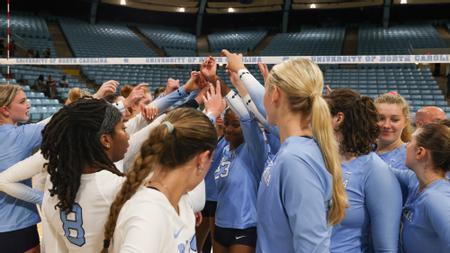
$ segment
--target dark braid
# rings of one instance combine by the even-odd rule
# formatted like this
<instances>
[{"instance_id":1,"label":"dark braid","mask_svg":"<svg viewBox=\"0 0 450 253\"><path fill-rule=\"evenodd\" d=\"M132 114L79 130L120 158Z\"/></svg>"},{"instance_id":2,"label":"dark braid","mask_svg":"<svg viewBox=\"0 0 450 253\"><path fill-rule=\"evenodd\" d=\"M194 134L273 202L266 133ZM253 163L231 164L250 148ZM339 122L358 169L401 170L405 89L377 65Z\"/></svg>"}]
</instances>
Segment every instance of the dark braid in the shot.
<instances>
[{"instance_id":1,"label":"dark braid","mask_svg":"<svg viewBox=\"0 0 450 253\"><path fill-rule=\"evenodd\" d=\"M113 133L115 125L120 122L122 116L118 110L103 100L90 99L81 99L71 105L65 106L54 115L43 131L43 141L41 146L42 154L48 161L46 167L52 183L52 188L48 190L52 196L57 195L59 201L56 206L64 211L69 211L72 207L80 185L80 180L84 169L89 167L98 170L107 170L118 175L123 175L108 157L104 150L99 138L101 134L109 133Z\"/></svg>"}]
</instances>

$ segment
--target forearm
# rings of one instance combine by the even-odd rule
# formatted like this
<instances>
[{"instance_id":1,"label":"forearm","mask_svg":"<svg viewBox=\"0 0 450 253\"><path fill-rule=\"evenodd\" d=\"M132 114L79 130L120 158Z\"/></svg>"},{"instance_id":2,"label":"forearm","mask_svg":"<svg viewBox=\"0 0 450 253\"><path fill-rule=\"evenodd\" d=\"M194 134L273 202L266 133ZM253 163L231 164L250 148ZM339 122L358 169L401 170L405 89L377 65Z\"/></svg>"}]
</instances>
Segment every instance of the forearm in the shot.
<instances>
[{"instance_id":1,"label":"forearm","mask_svg":"<svg viewBox=\"0 0 450 253\"><path fill-rule=\"evenodd\" d=\"M43 193L24 184L20 183L21 181L32 178L34 176L42 172L45 162L47 162L42 156L41 152L38 152L24 160L17 163L4 171L0 175L0 190L11 196L31 203L35 203L40 204L42 201Z\"/></svg>"},{"instance_id":2,"label":"forearm","mask_svg":"<svg viewBox=\"0 0 450 253\"><path fill-rule=\"evenodd\" d=\"M164 115L161 115L148 125L131 136L129 140L129 147L124 157L123 162L123 171L125 172L129 169L130 169L132 165L134 162L136 156L139 152L142 145L144 141L148 139L148 137L153 129L161 123L164 119L166 114L162 114Z\"/></svg>"},{"instance_id":3,"label":"forearm","mask_svg":"<svg viewBox=\"0 0 450 253\"><path fill-rule=\"evenodd\" d=\"M258 110L264 117L265 119L266 115L265 108L264 109L263 100L265 91L263 86L259 82L247 69L242 69L237 72L240 79L243 83L245 87L245 88L255 104Z\"/></svg>"}]
</instances>

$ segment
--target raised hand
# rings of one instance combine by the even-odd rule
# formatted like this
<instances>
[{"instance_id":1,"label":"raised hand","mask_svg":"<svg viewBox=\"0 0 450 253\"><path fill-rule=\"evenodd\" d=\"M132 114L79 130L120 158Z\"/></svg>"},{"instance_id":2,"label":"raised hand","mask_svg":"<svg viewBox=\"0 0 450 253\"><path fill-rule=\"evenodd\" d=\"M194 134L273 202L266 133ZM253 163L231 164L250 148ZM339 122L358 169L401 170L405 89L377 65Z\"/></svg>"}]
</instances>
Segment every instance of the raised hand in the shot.
<instances>
[{"instance_id":1,"label":"raised hand","mask_svg":"<svg viewBox=\"0 0 450 253\"><path fill-rule=\"evenodd\" d=\"M206 95L206 96L203 97L204 104L207 112L217 118L224 110L226 106L226 103L221 94L221 85L219 80L217 80L216 83L215 88L210 82L209 86L209 90Z\"/></svg>"},{"instance_id":2,"label":"raised hand","mask_svg":"<svg viewBox=\"0 0 450 253\"><path fill-rule=\"evenodd\" d=\"M326 85L326 95L330 95L332 91L331 87L328 85Z\"/></svg>"},{"instance_id":3,"label":"raised hand","mask_svg":"<svg viewBox=\"0 0 450 253\"><path fill-rule=\"evenodd\" d=\"M145 106L144 104L140 104L140 108L142 116L149 122L153 121L158 115L159 113L159 108L156 107L151 105Z\"/></svg>"},{"instance_id":4,"label":"raised hand","mask_svg":"<svg viewBox=\"0 0 450 253\"><path fill-rule=\"evenodd\" d=\"M228 63L227 64L227 68L228 70L233 72L237 72L241 69L245 69L245 66L243 62L243 58L242 54L238 54L232 53L225 49L221 51L221 55L228 58L227 59Z\"/></svg>"},{"instance_id":5,"label":"raised hand","mask_svg":"<svg viewBox=\"0 0 450 253\"><path fill-rule=\"evenodd\" d=\"M191 73L191 77L185 85L185 88L186 92L191 92L191 91L203 88L207 86L207 83L205 77L198 71L192 71Z\"/></svg>"},{"instance_id":6,"label":"raised hand","mask_svg":"<svg viewBox=\"0 0 450 253\"><path fill-rule=\"evenodd\" d=\"M145 87L148 87L148 83L140 83L140 84L134 87L126 99L125 98L124 104L129 107L137 105L141 99L143 99L145 96Z\"/></svg>"},{"instance_id":7,"label":"raised hand","mask_svg":"<svg viewBox=\"0 0 450 253\"><path fill-rule=\"evenodd\" d=\"M103 98L108 95L113 94L115 93L117 88L119 84L117 81L113 80L109 80L101 85L101 86L93 96L95 98L99 99Z\"/></svg>"},{"instance_id":8,"label":"raised hand","mask_svg":"<svg viewBox=\"0 0 450 253\"><path fill-rule=\"evenodd\" d=\"M263 77L265 83L268 77L269 73L269 72L267 64L262 63L258 63L258 67L260 72L261 72L261 73Z\"/></svg>"},{"instance_id":9,"label":"raised hand","mask_svg":"<svg viewBox=\"0 0 450 253\"><path fill-rule=\"evenodd\" d=\"M216 72L217 74L217 64L215 58L212 57L212 56L208 56L201 65L200 67L200 71L207 81L211 82L215 82L217 77Z\"/></svg>"},{"instance_id":10,"label":"raised hand","mask_svg":"<svg viewBox=\"0 0 450 253\"><path fill-rule=\"evenodd\" d=\"M203 97L205 97L209 89L209 86L207 86L200 90L200 91L196 97L195 99L198 104L200 105L204 103Z\"/></svg>"},{"instance_id":11,"label":"raised hand","mask_svg":"<svg viewBox=\"0 0 450 253\"><path fill-rule=\"evenodd\" d=\"M180 87L180 81L178 79L168 78L166 86L164 93L165 96L176 90Z\"/></svg>"}]
</instances>

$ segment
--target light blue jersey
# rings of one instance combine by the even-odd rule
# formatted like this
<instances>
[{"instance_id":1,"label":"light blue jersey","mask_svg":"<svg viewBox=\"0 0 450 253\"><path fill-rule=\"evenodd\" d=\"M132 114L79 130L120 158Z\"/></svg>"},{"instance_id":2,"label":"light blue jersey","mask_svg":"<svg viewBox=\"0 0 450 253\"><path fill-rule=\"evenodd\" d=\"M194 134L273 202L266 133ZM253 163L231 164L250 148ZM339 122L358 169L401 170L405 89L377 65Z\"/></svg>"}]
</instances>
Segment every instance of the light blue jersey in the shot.
<instances>
[{"instance_id":1,"label":"light blue jersey","mask_svg":"<svg viewBox=\"0 0 450 253\"><path fill-rule=\"evenodd\" d=\"M394 168L399 169L409 170L405 163L406 157L406 144L402 144L401 146L388 152L382 154L378 154L383 161L389 166Z\"/></svg>"},{"instance_id":2,"label":"light blue jersey","mask_svg":"<svg viewBox=\"0 0 450 253\"><path fill-rule=\"evenodd\" d=\"M392 170L401 184L405 185L408 190L406 204L404 205L402 218L403 228L401 235L401 244L405 253L421 253L425 252L440 253L446 253L450 252L450 183L448 179L443 179L435 181L429 185L423 190L419 192L419 182L414 172L410 171Z\"/></svg>"},{"instance_id":3,"label":"light blue jersey","mask_svg":"<svg viewBox=\"0 0 450 253\"><path fill-rule=\"evenodd\" d=\"M319 147L314 139L305 137L291 136L284 141L273 161L268 161L268 165L264 171L259 188L257 202L258 226L257 253L271 253L275 252L292 253L329 252L331 229L327 221L327 215L332 196L332 176L327 170Z\"/></svg>"},{"instance_id":4,"label":"light blue jersey","mask_svg":"<svg viewBox=\"0 0 450 253\"><path fill-rule=\"evenodd\" d=\"M406 165L406 144L402 144L401 146L395 149L388 152L382 154L378 154L383 161L388 164L389 167L391 168L409 171L409 169ZM406 196L407 190L407 189L403 188L406 186L402 185L401 184L402 197L403 201L406 201L407 195Z\"/></svg>"},{"instance_id":5,"label":"light blue jersey","mask_svg":"<svg viewBox=\"0 0 450 253\"><path fill-rule=\"evenodd\" d=\"M33 149L39 147L42 141L42 136L41 132L45 125L41 124L30 124L19 126L15 126L11 124L5 124L0 126L0 172L8 168L18 162L26 158L32 154ZM38 223L40 220L35 204L29 203L10 196L0 191L0 232L6 232L13 231L29 227ZM31 187L31 179L20 182Z\"/></svg>"},{"instance_id":6,"label":"light blue jersey","mask_svg":"<svg viewBox=\"0 0 450 253\"><path fill-rule=\"evenodd\" d=\"M263 134L260 130L256 121L254 118L249 119L240 117L240 123L245 142L241 144L236 150L230 150L229 145L224 148L220 164L215 173L215 177L218 193L216 216L215 224L220 227L226 228L243 229L256 226L256 201L258 184L260 180L260 176L264 167L266 152L266 146L264 140Z\"/></svg>"},{"instance_id":7,"label":"light blue jersey","mask_svg":"<svg viewBox=\"0 0 450 253\"><path fill-rule=\"evenodd\" d=\"M215 181L214 176L215 171L219 165L222 157L223 149L229 143L224 139L226 138L221 137L218 142L213 154L212 161L211 165L205 177L205 181L206 199L208 201L217 201L217 189Z\"/></svg>"},{"instance_id":8,"label":"light blue jersey","mask_svg":"<svg viewBox=\"0 0 450 253\"><path fill-rule=\"evenodd\" d=\"M382 160L373 152L360 156L350 162L342 164L344 185L345 185L349 203L344 220L333 228L331 239L331 252L336 253L340 252L345 253L378 252L398 252L398 239L402 207L401 190L398 182L395 176L389 169L386 163Z\"/></svg>"}]
</instances>

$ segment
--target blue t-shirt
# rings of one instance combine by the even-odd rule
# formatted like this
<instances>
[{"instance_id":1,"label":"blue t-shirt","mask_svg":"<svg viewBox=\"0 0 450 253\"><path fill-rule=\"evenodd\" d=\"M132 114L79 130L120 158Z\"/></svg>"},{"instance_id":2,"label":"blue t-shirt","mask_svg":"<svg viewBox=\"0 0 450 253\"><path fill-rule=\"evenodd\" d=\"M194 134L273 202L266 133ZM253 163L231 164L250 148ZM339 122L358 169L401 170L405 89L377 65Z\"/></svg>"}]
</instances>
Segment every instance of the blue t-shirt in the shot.
<instances>
[{"instance_id":1,"label":"blue t-shirt","mask_svg":"<svg viewBox=\"0 0 450 253\"><path fill-rule=\"evenodd\" d=\"M241 118L240 123L245 142L233 151L228 144L223 150L222 157L220 164L215 173L215 178L218 192L216 216L215 217L215 224L220 227L226 228L241 229L252 227L256 227L256 201L258 185L263 168L267 152L263 134L260 130L255 119L245 119Z\"/></svg>"},{"instance_id":2,"label":"blue t-shirt","mask_svg":"<svg viewBox=\"0 0 450 253\"><path fill-rule=\"evenodd\" d=\"M332 176L327 170L319 147L314 139L304 137L292 136L284 141L274 159L268 162L261 179L258 192L257 205L258 222L257 227L258 234L256 251L260 253L271 253L275 252L292 253L329 252L331 228L328 224L327 217L329 207L332 197Z\"/></svg>"},{"instance_id":3,"label":"blue t-shirt","mask_svg":"<svg viewBox=\"0 0 450 253\"><path fill-rule=\"evenodd\" d=\"M346 210L346 215L342 222L333 228L331 239L331 252L335 253L339 252L346 253L377 252L397 252L402 204L400 186L395 176L389 169L386 163L382 160L373 152L360 156L350 162L342 164L344 185L348 196L349 206Z\"/></svg>"},{"instance_id":4,"label":"blue t-shirt","mask_svg":"<svg viewBox=\"0 0 450 253\"><path fill-rule=\"evenodd\" d=\"M5 170L20 161L26 158L32 154L33 149L39 147L42 141L42 136L41 132L44 127L44 124L29 124L20 126L16 126L9 124L0 125L0 172ZM0 232L8 232L18 230L32 226L40 222L40 218L35 204L29 203L10 196L0 191ZM28 179L21 182L31 187L31 179Z\"/></svg>"},{"instance_id":5,"label":"blue t-shirt","mask_svg":"<svg viewBox=\"0 0 450 253\"><path fill-rule=\"evenodd\" d=\"M205 181L206 199L208 201L217 201L217 189L215 181L214 176L215 171L220 163L222 156L223 148L229 143L222 136L219 140L217 145L214 151L211 165L205 177Z\"/></svg>"},{"instance_id":6,"label":"blue t-shirt","mask_svg":"<svg viewBox=\"0 0 450 253\"><path fill-rule=\"evenodd\" d=\"M403 227L401 235L401 245L405 253L421 253L425 252L440 253L446 253L450 252L450 183L448 179L443 179L435 181L419 192L419 182L414 172L410 171L393 170L394 173L401 184L407 186L408 192L408 197L404 206L402 218Z\"/></svg>"}]
</instances>

